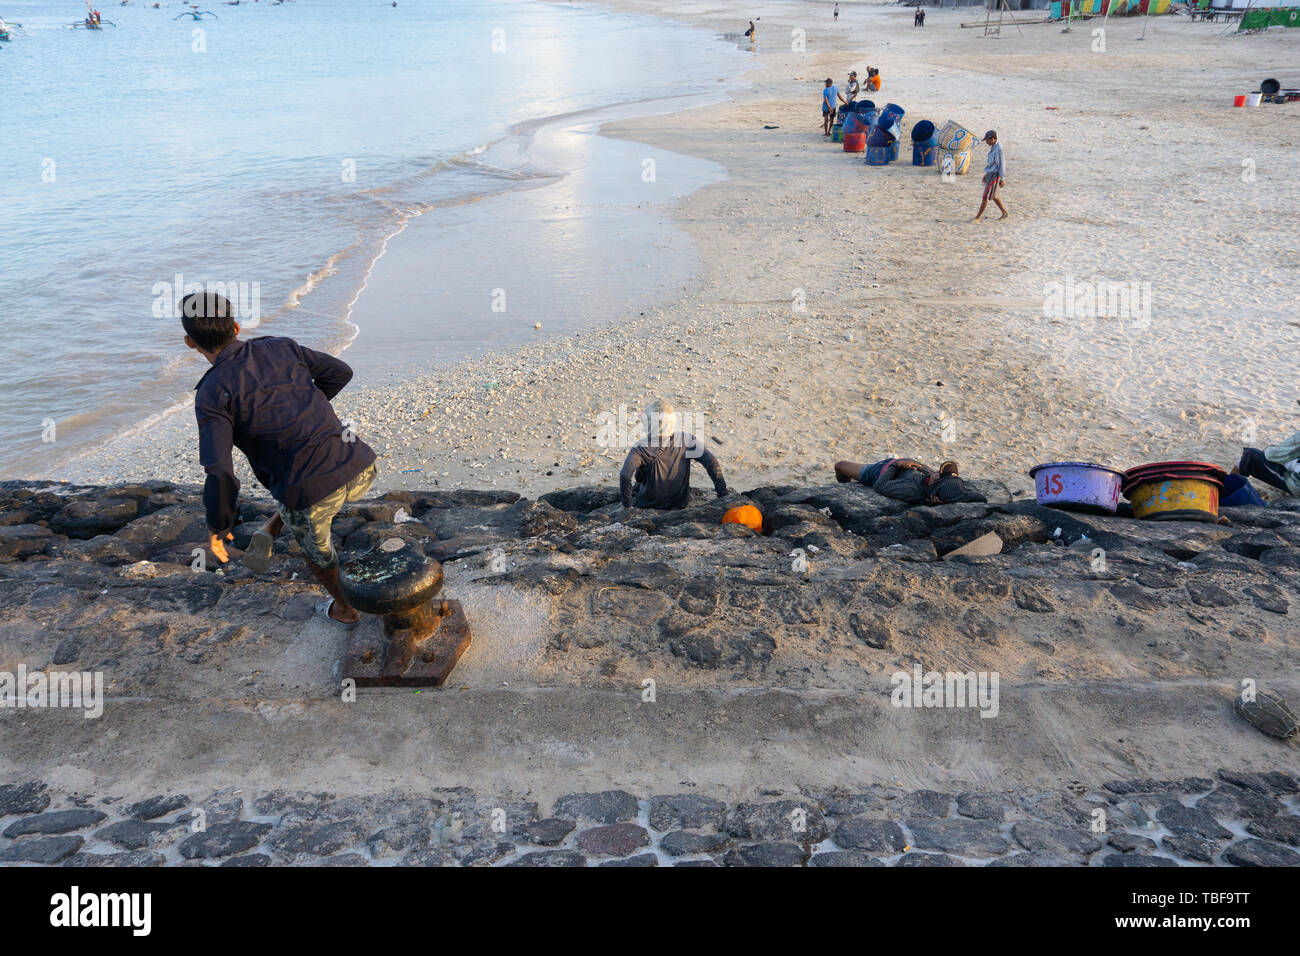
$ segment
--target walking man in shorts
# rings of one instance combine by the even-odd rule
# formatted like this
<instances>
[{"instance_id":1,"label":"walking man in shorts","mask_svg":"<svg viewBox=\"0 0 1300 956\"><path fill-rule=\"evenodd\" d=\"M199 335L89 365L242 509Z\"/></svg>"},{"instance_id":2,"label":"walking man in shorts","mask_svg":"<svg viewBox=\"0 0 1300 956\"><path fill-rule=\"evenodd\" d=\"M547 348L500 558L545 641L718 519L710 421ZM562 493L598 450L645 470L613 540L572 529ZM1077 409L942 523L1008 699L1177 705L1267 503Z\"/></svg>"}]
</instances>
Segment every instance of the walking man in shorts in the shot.
<instances>
[{"instance_id":1,"label":"walking man in shorts","mask_svg":"<svg viewBox=\"0 0 1300 956\"><path fill-rule=\"evenodd\" d=\"M839 104L844 102L844 98L834 84L833 79L828 77L825 81L823 93L822 109L824 133L825 137L831 135L831 128L838 109Z\"/></svg>"},{"instance_id":2,"label":"walking man in shorts","mask_svg":"<svg viewBox=\"0 0 1300 956\"><path fill-rule=\"evenodd\" d=\"M989 202L992 201L1002 213L998 221L1008 217L1008 213L997 194L998 188L1003 185L1005 168L1002 145L998 142L996 131L989 130L982 139L990 147L988 159L983 176L984 187L981 205L974 221L980 221Z\"/></svg>"},{"instance_id":3,"label":"walking man in shorts","mask_svg":"<svg viewBox=\"0 0 1300 956\"><path fill-rule=\"evenodd\" d=\"M240 341L232 307L225 297L210 293L187 294L180 306L186 346L200 352L211 365L196 387L195 408L200 440L200 461L207 475L203 494L210 550L222 564L230 560L224 542L232 540L240 485L233 468L233 447L243 451L257 479L279 503L279 511L253 536L242 562L256 572L268 568L275 538L286 525L302 549L309 570L330 595L316 610L335 624L354 627L360 613L347 602L338 584L338 558L331 540L331 520L345 503L361 499L376 480L375 452L342 424L329 403L353 377L350 367L335 357L302 346L287 337L266 337Z\"/></svg>"}]
</instances>

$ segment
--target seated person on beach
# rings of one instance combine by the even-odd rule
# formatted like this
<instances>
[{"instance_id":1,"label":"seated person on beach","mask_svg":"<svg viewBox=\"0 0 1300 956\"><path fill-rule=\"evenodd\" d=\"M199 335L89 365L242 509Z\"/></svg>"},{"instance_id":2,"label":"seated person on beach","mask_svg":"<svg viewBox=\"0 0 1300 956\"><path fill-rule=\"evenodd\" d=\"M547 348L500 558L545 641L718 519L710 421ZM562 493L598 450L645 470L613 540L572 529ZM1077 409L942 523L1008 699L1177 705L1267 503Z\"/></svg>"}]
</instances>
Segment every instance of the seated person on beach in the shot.
<instances>
[{"instance_id":1,"label":"seated person on beach","mask_svg":"<svg viewBox=\"0 0 1300 956\"><path fill-rule=\"evenodd\" d=\"M880 91L882 82L877 69L873 68L868 68L868 77L866 83L866 88L871 92Z\"/></svg>"},{"instance_id":2,"label":"seated person on beach","mask_svg":"<svg viewBox=\"0 0 1300 956\"><path fill-rule=\"evenodd\" d=\"M1300 496L1300 431L1281 443L1262 449L1244 447L1238 464L1231 469L1231 473L1258 479L1293 496Z\"/></svg>"},{"instance_id":3,"label":"seated person on beach","mask_svg":"<svg viewBox=\"0 0 1300 956\"><path fill-rule=\"evenodd\" d=\"M846 85L844 96L842 98L847 105L851 107L855 104L860 93L860 85L858 79L858 75L856 71L850 71Z\"/></svg>"},{"instance_id":4,"label":"seated person on beach","mask_svg":"<svg viewBox=\"0 0 1300 956\"><path fill-rule=\"evenodd\" d=\"M927 504L932 505L965 502L986 502L986 497L968 487L960 477L958 464L953 461L944 462L937 473L916 460L901 458L888 458L872 464L843 461L835 463L835 471L838 482L859 481L880 494L912 505Z\"/></svg>"},{"instance_id":5,"label":"seated person on beach","mask_svg":"<svg viewBox=\"0 0 1300 956\"><path fill-rule=\"evenodd\" d=\"M340 422L330 403L352 377L352 368L336 358L304 347L286 337L263 337L240 342L232 307L225 297L211 293L187 295L180 304L186 346L199 351L212 366L196 385L195 408L199 433L200 461L207 475L203 495L211 551L222 564L229 560L224 541L232 540L240 485L233 468L233 447L243 451L256 477L281 507L253 537L242 563L257 572L268 568L275 537L286 524L303 551L309 570L330 595L316 610L336 623L354 625L361 615L344 598L338 583L338 558L331 540L331 521L344 503L360 499L376 480L375 453Z\"/></svg>"},{"instance_id":6,"label":"seated person on beach","mask_svg":"<svg viewBox=\"0 0 1300 956\"><path fill-rule=\"evenodd\" d=\"M689 479L691 460L698 460L712 480L718 497L725 497L727 489L719 462L693 435L679 430L677 416L672 404L657 400L642 413L641 422L647 437L631 449L620 472L620 492L623 506L666 510L686 507L690 497Z\"/></svg>"}]
</instances>

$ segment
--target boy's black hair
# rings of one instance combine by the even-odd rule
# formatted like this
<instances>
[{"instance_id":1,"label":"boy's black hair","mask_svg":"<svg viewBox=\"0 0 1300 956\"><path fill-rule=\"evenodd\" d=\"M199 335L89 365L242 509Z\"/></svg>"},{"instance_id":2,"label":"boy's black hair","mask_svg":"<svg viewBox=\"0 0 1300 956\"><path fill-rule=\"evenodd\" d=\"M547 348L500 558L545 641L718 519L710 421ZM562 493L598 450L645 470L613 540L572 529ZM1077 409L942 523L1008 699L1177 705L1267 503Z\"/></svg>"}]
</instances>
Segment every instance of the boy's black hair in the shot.
<instances>
[{"instance_id":1,"label":"boy's black hair","mask_svg":"<svg viewBox=\"0 0 1300 956\"><path fill-rule=\"evenodd\" d=\"M236 339L237 334L233 308L227 298L215 293L191 293L183 298L180 304L181 320L186 333L201 350L208 352L217 352Z\"/></svg>"}]
</instances>

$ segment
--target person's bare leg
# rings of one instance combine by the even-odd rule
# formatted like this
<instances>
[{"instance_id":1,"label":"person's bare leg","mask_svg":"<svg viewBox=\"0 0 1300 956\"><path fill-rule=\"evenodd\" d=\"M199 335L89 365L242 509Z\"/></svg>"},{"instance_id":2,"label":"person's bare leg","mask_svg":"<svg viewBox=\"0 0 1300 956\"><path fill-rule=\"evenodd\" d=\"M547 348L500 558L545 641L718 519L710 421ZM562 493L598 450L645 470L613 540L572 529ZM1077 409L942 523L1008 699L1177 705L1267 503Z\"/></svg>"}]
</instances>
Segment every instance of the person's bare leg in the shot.
<instances>
[{"instance_id":1,"label":"person's bare leg","mask_svg":"<svg viewBox=\"0 0 1300 956\"><path fill-rule=\"evenodd\" d=\"M843 483L859 480L864 467L864 465L859 463L846 461L840 461L835 464L834 468L838 483Z\"/></svg>"},{"instance_id":2,"label":"person's bare leg","mask_svg":"<svg viewBox=\"0 0 1300 956\"><path fill-rule=\"evenodd\" d=\"M274 549L274 541L283 528L283 520L277 510L252 537L242 557L242 563L251 570L258 573L268 571Z\"/></svg>"},{"instance_id":3,"label":"person's bare leg","mask_svg":"<svg viewBox=\"0 0 1300 956\"><path fill-rule=\"evenodd\" d=\"M358 621L360 617L360 613L348 603L341 590L338 578L338 564L328 568L322 568L315 565L311 561L306 561L307 566L317 580L335 600L330 608L330 618L343 623L352 623Z\"/></svg>"},{"instance_id":4,"label":"person's bare leg","mask_svg":"<svg viewBox=\"0 0 1300 956\"><path fill-rule=\"evenodd\" d=\"M988 199L981 200L982 201L974 221L979 223L988 205Z\"/></svg>"},{"instance_id":5,"label":"person's bare leg","mask_svg":"<svg viewBox=\"0 0 1300 956\"><path fill-rule=\"evenodd\" d=\"M995 195L992 200L1002 213L999 220L1008 218L1008 211L997 196Z\"/></svg>"}]
</instances>

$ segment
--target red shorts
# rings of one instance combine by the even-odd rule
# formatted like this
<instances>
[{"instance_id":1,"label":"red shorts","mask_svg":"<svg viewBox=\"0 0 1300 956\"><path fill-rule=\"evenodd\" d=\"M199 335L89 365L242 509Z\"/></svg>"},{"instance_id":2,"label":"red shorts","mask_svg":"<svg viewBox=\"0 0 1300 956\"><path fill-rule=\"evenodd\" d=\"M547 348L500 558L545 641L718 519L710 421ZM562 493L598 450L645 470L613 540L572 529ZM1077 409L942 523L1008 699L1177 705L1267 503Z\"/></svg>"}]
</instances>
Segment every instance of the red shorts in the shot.
<instances>
[{"instance_id":1,"label":"red shorts","mask_svg":"<svg viewBox=\"0 0 1300 956\"><path fill-rule=\"evenodd\" d=\"M983 198L986 202L995 196L999 182L999 177L995 174L989 174L985 182L983 193Z\"/></svg>"}]
</instances>

